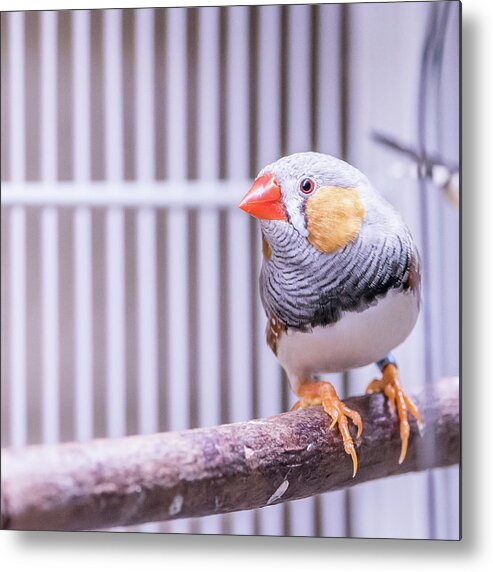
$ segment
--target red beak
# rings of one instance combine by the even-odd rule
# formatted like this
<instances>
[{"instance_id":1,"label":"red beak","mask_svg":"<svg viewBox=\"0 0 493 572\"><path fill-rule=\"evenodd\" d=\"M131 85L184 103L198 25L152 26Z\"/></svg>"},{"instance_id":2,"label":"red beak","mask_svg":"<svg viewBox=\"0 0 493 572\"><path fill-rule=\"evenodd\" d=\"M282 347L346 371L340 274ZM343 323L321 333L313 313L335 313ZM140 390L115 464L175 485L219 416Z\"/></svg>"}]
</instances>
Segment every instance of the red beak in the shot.
<instances>
[{"instance_id":1,"label":"red beak","mask_svg":"<svg viewBox=\"0 0 493 572\"><path fill-rule=\"evenodd\" d=\"M287 221L286 211L281 202L281 191L273 174L269 173L265 174L257 178L254 182L251 188L239 204L238 207L254 217L261 219Z\"/></svg>"}]
</instances>

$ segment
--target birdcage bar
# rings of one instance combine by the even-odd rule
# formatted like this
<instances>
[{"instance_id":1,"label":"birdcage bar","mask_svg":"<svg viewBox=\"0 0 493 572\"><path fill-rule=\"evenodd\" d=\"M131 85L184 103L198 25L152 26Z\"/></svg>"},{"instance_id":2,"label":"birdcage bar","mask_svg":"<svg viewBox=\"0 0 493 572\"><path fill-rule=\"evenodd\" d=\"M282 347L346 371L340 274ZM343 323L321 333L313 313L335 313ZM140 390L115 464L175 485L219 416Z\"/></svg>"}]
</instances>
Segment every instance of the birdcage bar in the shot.
<instances>
[{"instance_id":1,"label":"birdcage bar","mask_svg":"<svg viewBox=\"0 0 493 572\"><path fill-rule=\"evenodd\" d=\"M92 215L89 206L78 206L74 212L73 224L74 238L74 318L75 352L74 368L75 384L75 433L78 440L89 440L94 433L93 340L93 301L92 286L93 264L92 241ZM80 184L87 184L91 177L90 168L90 76L90 11L74 11L72 15L73 35L73 85L74 103L73 107L74 139L73 151L74 177Z\"/></svg>"},{"instance_id":2,"label":"birdcage bar","mask_svg":"<svg viewBox=\"0 0 493 572\"><path fill-rule=\"evenodd\" d=\"M311 43L306 40L311 37L310 15L312 7L307 5L295 5L289 7L288 28L288 35L290 39L288 53L288 120L287 143L289 153L310 150L312 146L310 123L311 71L310 60Z\"/></svg>"},{"instance_id":3,"label":"birdcage bar","mask_svg":"<svg viewBox=\"0 0 493 572\"><path fill-rule=\"evenodd\" d=\"M25 445L27 440L27 399L26 376L26 216L24 207L13 207L10 213L10 295L11 312L10 321L11 353L10 357L11 367L10 393L11 397L11 442L13 447L21 447Z\"/></svg>"},{"instance_id":4,"label":"birdcage bar","mask_svg":"<svg viewBox=\"0 0 493 572\"><path fill-rule=\"evenodd\" d=\"M259 168L275 160L280 156L281 149L280 132L281 117L280 108L280 95L281 67L279 46L280 42L280 22L281 6L260 6L258 41L258 75L259 81L256 94L258 111L257 133L252 135L257 139L258 162Z\"/></svg>"},{"instance_id":5,"label":"birdcage bar","mask_svg":"<svg viewBox=\"0 0 493 572\"><path fill-rule=\"evenodd\" d=\"M168 317L169 361L169 373L167 382L168 396L168 417L171 430L185 429L190 426L190 387L188 354L189 340L189 310L187 293L189 288L188 257L188 211L181 205L169 209L167 220L167 240L166 267L168 299L167 304ZM166 26L166 72L167 88L166 115L168 119L167 126L167 170L170 181L179 183L185 180L187 175L187 43L187 10L182 8L173 8L167 11ZM169 523L170 532L187 533L191 530L189 521Z\"/></svg>"},{"instance_id":6,"label":"birdcage bar","mask_svg":"<svg viewBox=\"0 0 493 572\"><path fill-rule=\"evenodd\" d=\"M139 209L137 231L137 243L138 325L139 399L138 403L139 417L139 433L152 433L158 431L157 354L157 305L155 285L157 276L155 263L156 247L155 237L156 231L156 221L155 212L151 209Z\"/></svg>"},{"instance_id":7,"label":"birdcage bar","mask_svg":"<svg viewBox=\"0 0 493 572\"><path fill-rule=\"evenodd\" d=\"M197 127L198 159L198 178L202 181L216 181L219 177L219 131L217 127L219 123L219 34L219 7L208 7L199 11L198 50L198 76L197 80L198 92L198 123Z\"/></svg>"},{"instance_id":8,"label":"birdcage bar","mask_svg":"<svg viewBox=\"0 0 493 572\"><path fill-rule=\"evenodd\" d=\"M233 211L228 214L228 246L229 340L230 369L229 382L229 413L232 421L238 421L251 418L253 401L251 377L251 311L250 288L251 280L250 257L250 221L239 211ZM228 101L227 118L227 130L228 152L227 169L230 176L236 174L246 178L249 171L249 130L248 95L249 83L248 78L249 46L248 42L249 26L249 7L233 7L228 10L228 26L227 97ZM231 524L233 534L252 534L254 530L254 517L253 512L247 511L232 515Z\"/></svg>"},{"instance_id":9,"label":"birdcage bar","mask_svg":"<svg viewBox=\"0 0 493 572\"><path fill-rule=\"evenodd\" d=\"M41 220L41 239L42 279L41 283L42 297L42 371L43 389L42 408L43 442L52 443L59 441L60 415L59 376L59 311L58 304L59 300L58 289L58 213L55 207L47 207L42 211Z\"/></svg>"},{"instance_id":10,"label":"birdcage bar","mask_svg":"<svg viewBox=\"0 0 493 572\"><path fill-rule=\"evenodd\" d=\"M59 441L60 414L59 367L59 336L58 325L59 321L58 266L58 210L52 206L42 208L40 232L41 258L43 262L41 269L42 311L42 383L43 387L42 408L42 424L43 442L52 443ZM54 10L41 13L41 50L41 177L43 181L54 184L57 178L57 123L56 119L57 107L57 26L58 14Z\"/></svg>"},{"instance_id":11,"label":"birdcage bar","mask_svg":"<svg viewBox=\"0 0 493 572\"><path fill-rule=\"evenodd\" d=\"M139 432L150 433L158 430L157 389L157 326L156 273L156 214L154 209L148 207L138 209L136 231L137 247L138 323L139 401ZM154 26L153 9L136 11L136 41L135 45L136 85L136 135L137 179L141 181L149 181L153 179L154 172L153 117L154 109L153 92L153 34Z\"/></svg>"},{"instance_id":12,"label":"birdcage bar","mask_svg":"<svg viewBox=\"0 0 493 572\"><path fill-rule=\"evenodd\" d=\"M168 293L169 355L168 398L170 430L180 430L189 426L190 422L188 380L189 376L188 371L187 349L188 339L188 301L187 296L189 276L187 266L184 262L188 255L187 242L180 239L186 236L188 225L186 209L181 209L169 213L167 243L167 256L166 261L168 281Z\"/></svg>"},{"instance_id":13,"label":"birdcage bar","mask_svg":"<svg viewBox=\"0 0 493 572\"><path fill-rule=\"evenodd\" d=\"M316 12L315 24L318 41L317 45L318 53L312 55L316 57L316 80L315 84L317 107L315 116L316 120L316 147L319 151L337 156L341 155L340 145L342 120L341 115L341 83L333 80L335 75L339 76L341 67L341 50L340 46L341 38L340 26L341 18L341 6L336 4L328 4L314 8Z\"/></svg>"},{"instance_id":14,"label":"birdcage bar","mask_svg":"<svg viewBox=\"0 0 493 572\"><path fill-rule=\"evenodd\" d=\"M159 427L158 417L159 413L158 407L157 298L156 239L156 211L149 207L141 207L137 212L136 236L137 246L137 305L138 327L138 423L139 433L152 433L157 431ZM154 48L154 9L143 9L135 12L135 69L136 157L137 181L151 181L154 177L155 154L154 141ZM143 525L141 529L147 532L156 532L160 529L156 523Z\"/></svg>"},{"instance_id":15,"label":"birdcage bar","mask_svg":"<svg viewBox=\"0 0 493 572\"><path fill-rule=\"evenodd\" d=\"M57 149L57 61L58 39L58 13L54 11L42 11L40 15L40 49L41 77L40 81L41 91L41 112L40 116L41 126L41 142L40 146L41 162L41 180L48 183L53 184L57 179L58 156Z\"/></svg>"},{"instance_id":16,"label":"birdcage bar","mask_svg":"<svg viewBox=\"0 0 493 572\"><path fill-rule=\"evenodd\" d=\"M239 6L228 9L227 16L227 42L228 48L227 71L227 83L226 87L227 93L227 173L229 177L236 177L247 178L249 174L249 125L250 115L248 103L249 79L247 71L249 62L249 44L248 40L249 26L249 11L248 7Z\"/></svg>"},{"instance_id":17,"label":"birdcage bar","mask_svg":"<svg viewBox=\"0 0 493 572\"><path fill-rule=\"evenodd\" d=\"M198 323L199 327L198 360L198 420L200 426L214 426L221 423L221 395L220 356L216 349L221 346L219 325L221 310L219 292L219 212L215 209L203 209L198 220L198 277ZM206 517L205 521L200 523L202 530L207 530L212 533L221 533L221 517Z\"/></svg>"},{"instance_id":18,"label":"birdcage bar","mask_svg":"<svg viewBox=\"0 0 493 572\"><path fill-rule=\"evenodd\" d=\"M26 444L27 436L26 338L26 212L22 206L15 206L10 213L10 298L11 310L10 321L11 353L10 357L11 365L10 393L11 397L11 441L13 446L20 447ZM25 40L24 17L23 12L14 12L9 15L9 52L10 94L11 100L24 102L25 98L24 78L25 60L24 38ZM24 106L11 104L11 180L17 182L25 181L25 123Z\"/></svg>"},{"instance_id":19,"label":"birdcage bar","mask_svg":"<svg viewBox=\"0 0 493 572\"><path fill-rule=\"evenodd\" d=\"M221 395L220 356L216 349L220 346L220 320L221 316L220 293L220 273L219 212L216 207L201 209L197 215L197 234L198 294L197 298L198 310L198 392L197 396L198 410L198 421L200 426L213 426L221 423ZM219 113L218 93L219 79L219 9L215 7L199 10L198 49L198 174L199 180L212 181L219 178L219 134L217 128ZM198 523L201 531L218 534L222 532L222 516L213 515L202 519Z\"/></svg>"},{"instance_id":20,"label":"birdcage bar","mask_svg":"<svg viewBox=\"0 0 493 572\"><path fill-rule=\"evenodd\" d=\"M11 101L25 102L25 86L24 82L25 72L25 22L24 13L20 12L13 12L8 15L9 21L9 35L8 39L9 51L10 97ZM11 105L11 126L10 130L11 150L10 154L11 160L11 180L17 182L25 181L26 150L25 139L25 114L23 105Z\"/></svg>"},{"instance_id":21,"label":"birdcage bar","mask_svg":"<svg viewBox=\"0 0 493 572\"><path fill-rule=\"evenodd\" d=\"M187 154L186 143L187 110L186 106L187 82L186 78L187 70L187 10L182 8L171 8L167 11L166 26L166 50L167 58L166 65L167 75L166 79L167 91L167 114L167 171L171 180L184 180L186 176L186 158Z\"/></svg>"},{"instance_id":22,"label":"birdcage bar","mask_svg":"<svg viewBox=\"0 0 493 572\"><path fill-rule=\"evenodd\" d=\"M125 290L124 211L122 207L112 205L106 211L105 220L106 274L105 278L106 292L106 343L107 347L106 378L107 383L106 390L107 409L106 428L108 436L117 437L126 434L126 396L125 345L125 315L124 310ZM105 102L105 148L107 171L107 180L112 184L119 184L123 179L123 94L121 89L122 75L122 10L106 10L103 19Z\"/></svg>"},{"instance_id":23,"label":"birdcage bar","mask_svg":"<svg viewBox=\"0 0 493 572\"><path fill-rule=\"evenodd\" d=\"M126 434L126 394L125 347L125 319L124 306L125 294L124 211L119 207L110 207L105 216L106 274L106 313L107 329L106 333L107 355L107 396L107 435L115 437Z\"/></svg>"},{"instance_id":24,"label":"birdcage bar","mask_svg":"<svg viewBox=\"0 0 493 572\"><path fill-rule=\"evenodd\" d=\"M92 258L92 219L90 210L86 207L79 207L74 214L74 259L75 263L74 272L75 305L74 316L75 338L75 363L74 367L75 383L75 404L76 408L75 423L76 439L83 441L89 439L93 436L94 426L93 422L94 410L93 363L93 314L92 275L93 271Z\"/></svg>"},{"instance_id":25,"label":"birdcage bar","mask_svg":"<svg viewBox=\"0 0 493 572\"><path fill-rule=\"evenodd\" d=\"M105 107L104 107L105 129L106 180L113 182L122 182L124 175L123 139L123 103L122 80L122 10L103 10L103 47Z\"/></svg>"},{"instance_id":26,"label":"birdcage bar","mask_svg":"<svg viewBox=\"0 0 493 572\"><path fill-rule=\"evenodd\" d=\"M72 120L74 131L73 151L74 181L81 183L89 182L91 169L90 158L90 91L91 87L90 76L90 10L77 10L72 12L72 25L73 29L72 36L73 76L73 116Z\"/></svg>"},{"instance_id":27,"label":"birdcage bar","mask_svg":"<svg viewBox=\"0 0 493 572\"><path fill-rule=\"evenodd\" d=\"M174 208L169 211L167 225L166 275L168 282L167 318L169 347L169 359L167 384L169 430L182 430L190 426L190 389L188 351L189 341L189 318L188 297L189 277L187 261L188 257L187 235L188 231L188 214L185 208ZM170 523L170 531L185 533L189 531L189 522L182 522Z\"/></svg>"},{"instance_id":28,"label":"birdcage bar","mask_svg":"<svg viewBox=\"0 0 493 572\"><path fill-rule=\"evenodd\" d=\"M188 342L188 306L186 294L188 290L187 245L188 228L187 211L182 205L168 211L167 238L167 251L166 268L168 280L169 304L168 310L169 314L170 371L168 383L169 393L169 417L171 430L184 429L190 424L188 381L188 368L186 350ZM167 28L168 112L169 171L170 180L178 184L185 179L186 173L185 153L186 121L184 107L186 88L186 11L182 9L171 9L167 15Z\"/></svg>"},{"instance_id":29,"label":"birdcage bar","mask_svg":"<svg viewBox=\"0 0 493 572\"><path fill-rule=\"evenodd\" d=\"M219 347L219 321L220 317L219 294L219 213L217 209L207 208L198 212L198 282L200 286L198 291L199 332L199 421L202 426L215 425L221 422L220 413L220 393L219 360L215 348ZM199 114L198 134L202 143L199 147L199 179L213 181L218 178L218 132L216 128L218 115L218 22L219 12L216 7L203 11L199 23L200 27L199 44Z\"/></svg>"}]
</instances>

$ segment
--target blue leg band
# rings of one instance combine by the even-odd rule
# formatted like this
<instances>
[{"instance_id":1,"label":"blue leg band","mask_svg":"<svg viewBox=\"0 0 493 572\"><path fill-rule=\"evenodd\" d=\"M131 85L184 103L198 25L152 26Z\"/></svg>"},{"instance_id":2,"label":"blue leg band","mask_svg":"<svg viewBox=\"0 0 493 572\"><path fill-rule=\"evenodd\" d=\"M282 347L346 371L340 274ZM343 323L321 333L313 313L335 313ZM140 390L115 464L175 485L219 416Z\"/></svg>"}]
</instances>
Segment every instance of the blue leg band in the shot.
<instances>
[{"instance_id":1,"label":"blue leg band","mask_svg":"<svg viewBox=\"0 0 493 572\"><path fill-rule=\"evenodd\" d=\"M382 371L389 364L391 364L397 367L397 363L392 353L389 353L386 357L376 362L377 367Z\"/></svg>"}]
</instances>

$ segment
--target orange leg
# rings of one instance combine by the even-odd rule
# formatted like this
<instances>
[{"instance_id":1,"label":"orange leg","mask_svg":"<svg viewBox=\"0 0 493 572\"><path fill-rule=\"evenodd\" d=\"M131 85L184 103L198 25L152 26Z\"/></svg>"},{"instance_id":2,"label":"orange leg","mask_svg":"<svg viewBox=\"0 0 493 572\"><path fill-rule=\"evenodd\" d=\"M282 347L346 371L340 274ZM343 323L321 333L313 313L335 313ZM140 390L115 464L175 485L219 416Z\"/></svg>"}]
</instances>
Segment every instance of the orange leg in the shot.
<instances>
[{"instance_id":1,"label":"orange leg","mask_svg":"<svg viewBox=\"0 0 493 572\"><path fill-rule=\"evenodd\" d=\"M402 444L399 465L403 462L406 456L410 431L408 416L408 410L416 419L421 429L422 423L421 416L417 407L403 390L400 382L398 368L392 363L388 363L384 368L382 374L382 380L375 379L367 386L366 393L382 392L388 398L392 414L397 406L397 413L400 424L400 433Z\"/></svg>"},{"instance_id":2,"label":"orange leg","mask_svg":"<svg viewBox=\"0 0 493 572\"><path fill-rule=\"evenodd\" d=\"M326 413L332 418L331 430L337 422L343 440L345 452L351 456L353 463L353 477L357 474L358 462L354 444L349 431L347 417L358 427L357 438L360 437L362 430L362 422L360 414L346 406L339 398L332 384L328 382L308 382L300 385L296 395L301 399L293 406L292 410L296 410L300 408L305 408L312 405L322 405Z\"/></svg>"}]
</instances>

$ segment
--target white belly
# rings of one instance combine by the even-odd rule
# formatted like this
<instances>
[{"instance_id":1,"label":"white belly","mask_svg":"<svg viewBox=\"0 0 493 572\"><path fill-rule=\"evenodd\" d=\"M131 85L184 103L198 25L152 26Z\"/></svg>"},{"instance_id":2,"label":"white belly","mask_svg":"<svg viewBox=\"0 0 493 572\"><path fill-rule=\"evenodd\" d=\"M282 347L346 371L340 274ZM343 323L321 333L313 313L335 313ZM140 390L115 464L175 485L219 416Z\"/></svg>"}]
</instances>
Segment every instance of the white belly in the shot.
<instances>
[{"instance_id":1,"label":"white belly","mask_svg":"<svg viewBox=\"0 0 493 572\"><path fill-rule=\"evenodd\" d=\"M277 357L287 373L294 391L301 381L319 373L334 373L366 365L382 359L392 350L404 341L411 331L417 319L419 308L418 298L411 292L399 292L395 291L390 293L376 304L361 312L348 312L335 324L325 327L317 327L306 333L289 330L282 335L278 343Z\"/></svg>"}]
</instances>

